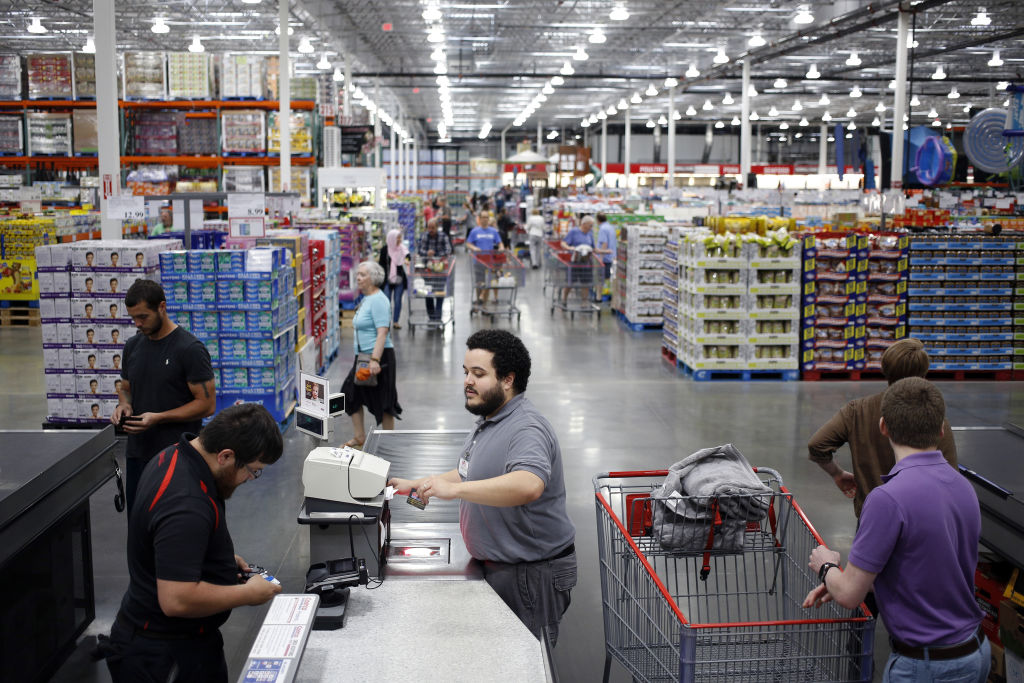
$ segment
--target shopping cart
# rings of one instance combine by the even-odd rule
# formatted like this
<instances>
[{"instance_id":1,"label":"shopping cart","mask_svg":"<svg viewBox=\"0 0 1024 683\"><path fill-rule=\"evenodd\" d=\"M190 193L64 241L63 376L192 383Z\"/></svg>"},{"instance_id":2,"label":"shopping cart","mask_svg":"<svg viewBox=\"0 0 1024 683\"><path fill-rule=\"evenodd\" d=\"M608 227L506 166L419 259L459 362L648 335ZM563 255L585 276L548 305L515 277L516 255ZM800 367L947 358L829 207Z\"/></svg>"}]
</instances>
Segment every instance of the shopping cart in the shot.
<instances>
[{"instance_id":1,"label":"shopping cart","mask_svg":"<svg viewBox=\"0 0 1024 683\"><path fill-rule=\"evenodd\" d=\"M517 288L525 283L525 268L517 258L508 252L499 251L487 252L473 252L473 275L474 285L471 291L472 301L471 314L478 313L490 316L492 323L495 316L507 316L510 320L514 315L518 324L521 314L516 304Z\"/></svg>"},{"instance_id":2,"label":"shopping cart","mask_svg":"<svg viewBox=\"0 0 1024 683\"><path fill-rule=\"evenodd\" d=\"M765 468L753 468L773 493L719 498L683 497L690 509L703 510L706 522L655 513L667 501L656 494L668 471L660 470L602 473L594 477L605 636L605 682L614 658L639 681L871 681L875 621L866 607L848 611L832 601L817 609L804 610L801 601L820 582L807 566L810 553L821 541L777 473ZM764 517L759 521L731 520L721 510L738 506L760 508ZM665 548L665 539L684 538L700 541L691 548ZM734 529L732 550L721 548L729 529Z\"/></svg>"},{"instance_id":3,"label":"shopping cart","mask_svg":"<svg viewBox=\"0 0 1024 683\"><path fill-rule=\"evenodd\" d=\"M572 319L576 313L592 313L600 317L601 307L595 301L603 288L603 265L593 252L581 257L577 251L563 248L560 241L546 241L545 280L544 287L548 294L551 314L553 315L556 308L569 313Z\"/></svg>"},{"instance_id":4,"label":"shopping cart","mask_svg":"<svg viewBox=\"0 0 1024 683\"><path fill-rule=\"evenodd\" d=\"M412 276L408 290L408 325L413 335L418 325L430 329L442 329L450 323L454 331L454 279L455 257L419 260L414 264Z\"/></svg>"}]
</instances>

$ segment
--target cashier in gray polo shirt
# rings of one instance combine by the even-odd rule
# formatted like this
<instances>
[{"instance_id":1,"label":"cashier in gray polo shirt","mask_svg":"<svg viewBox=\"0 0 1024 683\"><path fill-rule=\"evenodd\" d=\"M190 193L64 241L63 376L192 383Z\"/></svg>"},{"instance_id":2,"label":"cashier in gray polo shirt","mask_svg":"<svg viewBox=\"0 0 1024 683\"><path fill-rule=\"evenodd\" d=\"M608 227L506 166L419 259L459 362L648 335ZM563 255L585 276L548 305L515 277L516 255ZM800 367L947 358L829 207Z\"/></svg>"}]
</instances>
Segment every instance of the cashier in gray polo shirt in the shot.
<instances>
[{"instance_id":1,"label":"cashier in gray polo shirt","mask_svg":"<svg viewBox=\"0 0 1024 683\"><path fill-rule=\"evenodd\" d=\"M482 563L486 581L539 640L545 628L552 646L557 642L559 621L570 604L570 592L577 580L577 564L574 543L575 529L566 512L563 468L558 440L550 424L524 395L530 374L530 355L520 339L503 330L480 330L468 338L464 364L465 408L480 418L461 451L457 467L448 472L413 480L394 478L388 483L401 491L413 489L425 503L434 497L445 500L460 499L460 528L470 554Z\"/></svg>"}]
</instances>

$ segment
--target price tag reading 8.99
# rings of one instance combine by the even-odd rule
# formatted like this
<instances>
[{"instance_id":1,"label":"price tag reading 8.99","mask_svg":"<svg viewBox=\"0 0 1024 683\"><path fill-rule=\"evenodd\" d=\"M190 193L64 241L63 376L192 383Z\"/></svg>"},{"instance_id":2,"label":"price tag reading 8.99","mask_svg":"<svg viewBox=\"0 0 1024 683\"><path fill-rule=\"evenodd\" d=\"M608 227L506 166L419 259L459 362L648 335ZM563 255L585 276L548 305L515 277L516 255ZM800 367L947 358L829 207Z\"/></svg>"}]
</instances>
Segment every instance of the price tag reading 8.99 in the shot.
<instances>
[{"instance_id":1,"label":"price tag reading 8.99","mask_svg":"<svg viewBox=\"0 0 1024 683\"><path fill-rule=\"evenodd\" d=\"M230 193L227 197L228 218L251 218L262 217L265 215L266 203L265 195L261 193Z\"/></svg>"}]
</instances>

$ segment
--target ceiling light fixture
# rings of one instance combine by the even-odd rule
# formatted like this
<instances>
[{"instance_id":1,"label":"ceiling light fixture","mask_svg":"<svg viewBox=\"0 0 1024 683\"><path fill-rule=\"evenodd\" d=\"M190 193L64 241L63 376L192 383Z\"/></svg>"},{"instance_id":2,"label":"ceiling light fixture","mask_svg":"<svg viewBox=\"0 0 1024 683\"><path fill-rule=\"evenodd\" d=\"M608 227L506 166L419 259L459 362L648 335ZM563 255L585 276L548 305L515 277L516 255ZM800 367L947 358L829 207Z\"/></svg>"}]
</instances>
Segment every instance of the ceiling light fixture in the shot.
<instances>
[{"instance_id":1,"label":"ceiling light fixture","mask_svg":"<svg viewBox=\"0 0 1024 683\"><path fill-rule=\"evenodd\" d=\"M591 124L589 120L589 119L584 118L580 123L581 127L586 128L590 126Z\"/></svg>"},{"instance_id":2,"label":"ceiling light fixture","mask_svg":"<svg viewBox=\"0 0 1024 683\"><path fill-rule=\"evenodd\" d=\"M680 120L682 119L682 115L678 110L674 110L672 115L672 119L676 121Z\"/></svg>"},{"instance_id":3,"label":"ceiling light fixture","mask_svg":"<svg viewBox=\"0 0 1024 683\"><path fill-rule=\"evenodd\" d=\"M789 126L788 122L783 121L779 126L780 130L788 130L790 126Z\"/></svg>"},{"instance_id":4,"label":"ceiling light fixture","mask_svg":"<svg viewBox=\"0 0 1024 683\"><path fill-rule=\"evenodd\" d=\"M784 89L788 86L788 82L783 78L778 78L773 82L773 87L777 89Z\"/></svg>"},{"instance_id":5,"label":"ceiling light fixture","mask_svg":"<svg viewBox=\"0 0 1024 683\"><path fill-rule=\"evenodd\" d=\"M748 42L748 46L756 48L763 46L767 44L767 42L759 31L750 38Z\"/></svg>"},{"instance_id":6,"label":"ceiling light fixture","mask_svg":"<svg viewBox=\"0 0 1024 683\"><path fill-rule=\"evenodd\" d=\"M260 4L261 0L241 0L243 4L253 5Z\"/></svg>"},{"instance_id":7,"label":"ceiling light fixture","mask_svg":"<svg viewBox=\"0 0 1024 683\"><path fill-rule=\"evenodd\" d=\"M947 98L952 99L959 99L960 95L955 86L953 86L948 94L947 93Z\"/></svg>"},{"instance_id":8,"label":"ceiling light fixture","mask_svg":"<svg viewBox=\"0 0 1024 683\"><path fill-rule=\"evenodd\" d=\"M851 91L849 95L852 98L858 98L862 97L862 92L856 84Z\"/></svg>"},{"instance_id":9,"label":"ceiling light fixture","mask_svg":"<svg viewBox=\"0 0 1024 683\"><path fill-rule=\"evenodd\" d=\"M909 103L911 107L921 106L920 105L921 103L919 97L915 94L914 94L911 99Z\"/></svg>"},{"instance_id":10,"label":"ceiling light fixture","mask_svg":"<svg viewBox=\"0 0 1024 683\"><path fill-rule=\"evenodd\" d=\"M725 127L725 125L722 121L718 120L713 126L717 129L721 129Z\"/></svg>"},{"instance_id":11,"label":"ceiling light fixture","mask_svg":"<svg viewBox=\"0 0 1024 683\"><path fill-rule=\"evenodd\" d=\"M614 21L625 21L629 19L629 13L624 3L619 3L614 6L609 15L609 18Z\"/></svg>"},{"instance_id":12,"label":"ceiling light fixture","mask_svg":"<svg viewBox=\"0 0 1024 683\"><path fill-rule=\"evenodd\" d=\"M645 126L648 128L655 128L656 124L653 120L649 118L646 123Z\"/></svg>"},{"instance_id":13,"label":"ceiling light fixture","mask_svg":"<svg viewBox=\"0 0 1024 683\"><path fill-rule=\"evenodd\" d=\"M996 89L1001 91L1002 90L1006 90L1009 86L1010 85L1008 81L1001 81L996 84Z\"/></svg>"},{"instance_id":14,"label":"ceiling light fixture","mask_svg":"<svg viewBox=\"0 0 1024 683\"><path fill-rule=\"evenodd\" d=\"M478 139L486 139L491 129L491 123L488 121L484 122L478 135Z\"/></svg>"},{"instance_id":15,"label":"ceiling light fixture","mask_svg":"<svg viewBox=\"0 0 1024 683\"><path fill-rule=\"evenodd\" d=\"M758 92L753 83L752 82L749 86L747 93L748 93L748 97L754 97L758 96Z\"/></svg>"},{"instance_id":16,"label":"ceiling light fixture","mask_svg":"<svg viewBox=\"0 0 1024 683\"><path fill-rule=\"evenodd\" d=\"M581 44L573 55L573 60L578 61L586 61L589 57L588 53L585 50Z\"/></svg>"},{"instance_id":17,"label":"ceiling light fixture","mask_svg":"<svg viewBox=\"0 0 1024 683\"><path fill-rule=\"evenodd\" d=\"M857 52L852 52L848 58L846 59L845 64L849 66L857 66L861 65L862 61L859 57Z\"/></svg>"},{"instance_id":18,"label":"ceiling light fixture","mask_svg":"<svg viewBox=\"0 0 1024 683\"><path fill-rule=\"evenodd\" d=\"M939 119L935 119L932 123L932 126L936 127L940 127L941 126L941 122Z\"/></svg>"},{"instance_id":19,"label":"ceiling light fixture","mask_svg":"<svg viewBox=\"0 0 1024 683\"><path fill-rule=\"evenodd\" d=\"M730 123L734 126L736 125L740 125L741 121L740 120L737 116L734 116Z\"/></svg>"},{"instance_id":20,"label":"ceiling light fixture","mask_svg":"<svg viewBox=\"0 0 1024 683\"><path fill-rule=\"evenodd\" d=\"M169 33L170 29L163 18L156 18L151 28L151 32L158 34L164 34Z\"/></svg>"},{"instance_id":21,"label":"ceiling light fixture","mask_svg":"<svg viewBox=\"0 0 1024 683\"><path fill-rule=\"evenodd\" d=\"M827 111L825 111L822 116L821 118L823 122L828 122L832 120L832 118L831 114Z\"/></svg>"},{"instance_id":22,"label":"ceiling light fixture","mask_svg":"<svg viewBox=\"0 0 1024 683\"><path fill-rule=\"evenodd\" d=\"M550 80L550 84L553 86L562 86L565 82L563 77L560 75L554 75Z\"/></svg>"},{"instance_id":23,"label":"ceiling light fixture","mask_svg":"<svg viewBox=\"0 0 1024 683\"><path fill-rule=\"evenodd\" d=\"M808 5L802 5L798 8L798 12L793 19L794 23L801 25L809 24L814 22L814 18L810 11Z\"/></svg>"},{"instance_id":24,"label":"ceiling light fixture","mask_svg":"<svg viewBox=\"0 0 1024 683\"><path fill-rule=\"evenodd\" d=\"M806 117L802 117L799 122L799 125L805 127L809 125L809 123Z\"/></svg>"},{"instance_id":25,"label":"ceiling light fixture","mask_svg":"<svg viewBox=\"0 0 1024 683\"><path fill-rule=\"evenodd\" d=\"M700 72L694 63L691 63L688 68L684 75L688 78L692 79L700 76Z\"/></svg>"},{"instance_id":26,"label":"ceiling light fixture","mask_svg":"<svg viewBox=\"0 0 1024 683\"><path fill-rule=\"evenodd\" d=\"M886 105L881 100L875 108L875 111L879 113L884 113L886 110Z\"/></svg>"},{"instance_id":27,"label":"ceiling light fixture","mask_svg":"<svg viewBox=\"0 0 1024 683\"><path fill-rule=\"evenodd\" d=\"M621 98L617 104L616 107L618 111L626 110L629 106L625 98Z\"/></svg>"},{"instance_id":28,"label":"ceiling light fixture","mask_svg":"<svg viewBox=\"0 0 1024 683\"><path fill-rule=\"evenodd\" d=\"M564 76L570 76L575 73L574 69L569 61L566 61L561 68L559 73Z\"/></svg>"},{"instance_id":29,"label":"ceiling light fixture","mask_svg":"<svg viewBox=\"0 0 1024 683\"><path fill-rule=\"evenodd\" d=\"M726 53L724 47L719 46L715 56L712 60L714 64L723 64L727 63L731 60Z\"/></svg>"},{"instance_id":30,"label":"ceiling light fixture","mask_svg":"<svg viewBox=\"0 0 1024 683\"><path fill-rule=\"evenodd\" d=\"M804 107L799 99L797 99L794 103L792 109L794 111L802 111Z\"/></svg>"},{"instance_id":31,"label":"ceiling light fixture","mask_svg":"<svg viewBox=\"0 0 1024 683\"><path fill-rule=\"evenodd\" d=\"M891 90L895 90L896 88L896 81L897 80L894 79L890 80L887 87Z\"/></svg>"},{"instance_id":32,"label":"ceiling light fixture","mask_svg":"<svg viewBox=\"0 0 1024 683\"><path fill-rule=\"evenodd\" d=\"M596 116L598 120L606 120L608 116L608 115L605 110L601 110Z\"/></svg>"},{"instance_id":33,"label":"ceiling light fixture","mask_svg":"<svg viewBox=\"0 0 1024 683\"><path fill-rule=\"evenodd\" d=\"M340 68L341 67L336 67L333 74L332 78L334 82L341 82L344 80L344 76Z\"/></svg>"},{"instance_id":34,"label":"ceiling light fixture","mask_svg":"<svg viewBox=\"0 0 1024 683\"><path fill-rule=\"evenodd\" d=\"M936 67L935 72L931 75L931 79L936 80L942 80L946 78L946 74L941 64Z\"/></svg>"},{"instance_id":35,"label":"ceiling light fixture","mask_svg":"<svg viewBox=\"0 0 1024 683\"><path fill-rule=\"evenodd\" d=\"M685 112L686 116L696 116L697 112L695 108L692 104L687 107L687 108Z\"/></svg>"},{"instance_id":36,"label":"ceiling light fixture","mask_svg":"<svg viewBox=\"0 0 1024 683\"><path fill-rule=\"evenodd\" d=\"M429 31L427 37L428 42L433 43L439 43L444 42L445 38L443 31L440 25L433 25Z\"/></svg>"},{"instance_id":37,"label":"ceiling light fixture","mask_svg":"<svg viewBox=\"0 0 1024 683\"><path fill-rule=\"evenodd\" d=\"M423 11L422 16L425 23L430 24L434 24L442 20L443 15L437 5L432 3Z\"/></svg>"},{"instance_id":38,"label":"ceiling light fixture","mask_svg":"<svg viewBox=\"0 0 1024 683\"><path fill-rule=\"evenodd\" d=\"M650 97L654 97L658 95L658 90L652 82L644 92L645 96Z\"/></svg>"},{"instance_id":39,"label":"ceiling light fixture","mask_svg":"<svg viewBox=\"0 0 1024 683\"><path fill-rule=\"evenodd\" d=\"M971 23L972 26L987 26L991 24L991 19L988 15L984 7L980 7L975 17L972 18Z\"/></svg>"},{"instance_id":40,"label":"ceiling light fixture","mask_svg":"<svg viewBox=\"0 0 1024 683\"><path fill-rule=\"evenodd\" d=\"M631 97L629 101L633 104L640 104L642 103L642 99L640 95L640 94L635 92Z\"/></svg>"},{"instance_id":41,"label":"ceiling light fixture","mask_svg":"<svg viewBox=\"0 0 1024 683\"><path fill-rule=\"evenodd\" d=\"M987 62L988 66L993 67L998 67L1003 66L1004 62L1000 56L1000 50L996 49L993 54L993 57Z\"/></svg>"},{"instance_id":42,"label":"ceiling light fixture","mask_svg":"<svg viewBox=\"0 0 1024 683\"><path fill-rule=\"evenodd\" d=\"M614 116L617 111L617 109L615 105L611 105L607 108L606 113L609 116Z\"/></svg>"},{"instance_id":43,"label":"ceiling light fixture","mask_svg":"<svg viewBox=\"0 0 1024 683\"><path fill-rule=\"evenodd\" d=\"M969 102L964 105L963 110L964 114L969 113L972 108L972 104Z\"/></svg>"},{"instance_id":44,"label":"ceiling light fixture","mask_svg":"<svg viewBox=\"0 0 1024 683\"><path fill-rule=\"evenodd\" d=\"M331 70L332 66L328 60L326 54L323 54L320 59L316 65L316 68L324 70Z\"/></svg>"},{"instance_id":45,"label":"ceiling light fixture","mask_svg":"<svg viewBox=\"0 0 1024 683\"><path fill-rule=\"evenodd\" d=\"M933 118L933 119L938 117L938 115L937 111L935 107L932 107L929 111L926 116L929 118Z\"/></svg>"},{"instance_id":46,"label":"ceiling light fixture","mask_svg":"<svg viewBox=\"0 0 1024 683\"><path fill-rule=\"evenodd\" d=\"M878 116L874 117L871 123L872 127L877 127L881 125L881 123L880 119Z\"/></svg>"},{"instance_id":47,"label":"ceiling light fixture","mask_svg":"<svg viewBox=\"0 0 1024 683\"><path fill-rule=\"evenodd\" d=\"M434 61L441 61L446 60L446 54L442 46L438 45L439 46L435 47L430 56L430 59Z\"/></svg>"},{"instance_id":48,"label":"ceiling light fixture","mask_svg":"<svg viewBox=\"0 0 1024 683\"><path fill-rule=\"evenodd\" d=\"M88 54L95 54L95 44L92 36L88 37L84 46L82 49L82 52Z\"/></svg>"},{"instance_id":49,"label":"ceiling light fixture","mask_svg":"<svg viewBox=\"0 0 1024 683\"><path fill-rule=\"evenodd\" d=\"M314 52L314 48L308 37L303 37L300 41L298 48L298 52L304 54L311 54Z\"/></svg>"},{"instance_id":50,"label":"ceiling light fixture","mask_svg":"<svg viewBox=\"0 0 1024 683\"><path fill-rule=\"evenodd\" d=\"M550 83L545 83L541 91L544 95L549 95L554 93L554 89Z\"/></svg>"},{"instance_id":51,"label":"ceiling light fixture","mask_svg":"<svg viewBox=\"0 0 1024 683\"><path fill-rule=\"evenodd\" d=\"M846 113L846 117L853 118L857 116L857 112L851 107Z\"/></svg>"},{"instance_id":52,"label":"ceiling light fixture","mask_svg":"<svg viewBox=\"0 0 1024 683\"><path fill-rule=\"evenodd\" d=\"M820 106L827 106L831 104L831 101L827 94L828 93L822 93L821 97L817 103Z\"/></svg>"},{"instance_id":53,"label":"ceiling light fixture","mask_svg":"<svg viewBox=\"0 0 1024 683\"><path fill-rule=\"evenodd\" d=\"M678 86L678 81L676 78L669 76L664 81L664 87L669 88L673 88Z\"/></svg>"},{"instance_id":54,"label":"ceiling light fixture","mask_svg":"<svg viewBox=\"0 0 1024 683\"><path fill-rule=\"evenodd\" d=\"M200 36L194 35L192 43L188 47L188 51L194 53L200 53L206 51L201 41Z\"/></svg>"},{"instance_id":55,"label":"ceiling light fixture","mask_svg":"<svg viewBox=\"0 0 1024 683\"><path fill-rule=\"evenodd\" d=\"M722 105L730 105L734 103L734 99L729 92L726 92L722 100Z\"/></svg>"},{"instance_id":56,"label":"ceiling light fixture","mask_svg":"<svg viewBox=\"0 0 1024 683\"><path fill-rule=\"evenodd\" d=\"M756 121L760 118L756 111L751 111L749 118L750 121Z\"/></svg>"},{"instance_id":57,"label":"ceiling light fixture","mask_svg":"<svg viewBox=\"0 0 1024 683\"><path fill-rule=\"evenodd\" d=\"M770 109L768 113L768 116L773 117L779 116L779 112L777 108L773 105Z\"/></svg>"},{"instance_id":58,"label":"ceiling light fixture","mask_svg":"<svg viewBox=\"0 0 1024 683\"><path fill-rule=\"evenodd\" d=\"M33 18L27 28L28 33L38 34L47 33L47 28L41 24L41 19L37 17Z\"/></svg>"},{"instance_id":59,"label":"ceiling light fixture","mask_svg":"<svg viewBox=\"0 0 1024 683\"><path fill-rule=\"evenodd\" d=\"M710 99L706 99L703 105L702 106L702 110L706 111L710 111L714 109L714 105L711 103Z\"/></svg>"},{"instance_id":60,"label":"ceiling light fixture","mask_svg":"<svg viewBox=\"0 0 1024 683\"><path fill-rule=\"evenodd\" d=\"M588 40L592 44L601 44L605 43L607 39L601 28L597 28L589 35Z\"/></svg>"},{"instance_id":61,"label":"ceiling light fixture","mask_svg":"<svg viewBox=\"0 0 1024 683\"><path fill-rule=\"evenodd\" d=\"M817 68L816 64L812 63L805 75L807 79L820 79L821 75Z\"/></svg>"}]
</instances>

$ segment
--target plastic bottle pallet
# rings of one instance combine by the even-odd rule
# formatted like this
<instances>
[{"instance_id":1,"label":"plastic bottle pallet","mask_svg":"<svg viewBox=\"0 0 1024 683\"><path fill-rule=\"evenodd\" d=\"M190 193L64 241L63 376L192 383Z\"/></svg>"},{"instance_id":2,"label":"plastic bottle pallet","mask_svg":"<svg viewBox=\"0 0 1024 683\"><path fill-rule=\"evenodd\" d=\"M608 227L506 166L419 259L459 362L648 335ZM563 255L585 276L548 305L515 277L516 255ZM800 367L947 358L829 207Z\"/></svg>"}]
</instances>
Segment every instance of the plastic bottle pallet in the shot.
<instances>
[{"instance_id":1,"label":"plastic bottle pallet","mask_svg":"<svg viewBox=\"0 0 1024 683\"><path fill-rule=\"evenodd\" d=\"M630 321L624 314L617 310L613 310L613 312L618 319L625 325L633 331L638 332L662 329L662 323L643 323Z\"/></svg>"},{"instance_id":2,"label":"plastic bottle pallet","mask_svg":"<svg viewBox=\"0 0 1024 683\"><path fill-rule=\"evenodd\" d=\"M691 377L695 381L796 381L800 379L800 374L798 370L739 370L692 369L683 362L677 362L678 368L686 375Z\"/></svg>"}]
</instances>

